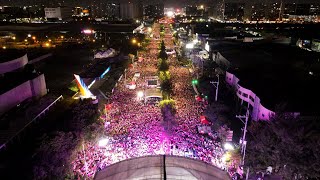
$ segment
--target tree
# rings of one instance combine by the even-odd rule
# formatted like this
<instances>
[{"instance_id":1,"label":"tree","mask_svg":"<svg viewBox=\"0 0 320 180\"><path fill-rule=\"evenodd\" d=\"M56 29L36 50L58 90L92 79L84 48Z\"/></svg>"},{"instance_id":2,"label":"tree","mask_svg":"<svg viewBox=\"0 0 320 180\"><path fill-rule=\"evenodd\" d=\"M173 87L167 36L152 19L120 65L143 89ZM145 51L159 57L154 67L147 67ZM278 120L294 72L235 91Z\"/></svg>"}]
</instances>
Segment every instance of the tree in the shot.
<instances>
[{"instance_id":1,"label":"tree","mask_svg":"<svg viewBox=\"0 0 320 180\"><path fill-rule=\"evenodd\" d=\"M246 165L255 172L265 170L268 166L272 166L275 171L275 174L279 175L287 179L295 179L295 177L301 177L297 179L320 178L320 144L319 135L320 123L315 119L304 119L294 118L293 116L281 113L277 113L273 120L269 122L252 122L249 128L249 138L247 146L246 161Z\"/></svg>"},{"instance_id":2,"label":"tree","mask_svg":"<svg viewBox=\"0 0 320 180\"><path fill-rule=\"evenodd\" d=\"M58 132L51 138L46 135L44 136L41 144L39 148L37 149L35 158L36 160L36 164L33 168L34 179L63 179L68 174L70 174L69 170L71 170L71 162L75 156L77 147L80 143L79 138L74 135L73 133L69 132L68 133L62 132Z\"/></svg>"},{"instance_id":3,"label":"tree","mask_svg":"<svg viewBox=\"0 0 320 180\"><path fill-rule=\"evenodd\" d=\"M160 51L158 57L159 58L165 60L169 59L168 58L168 56L166 52L166 48L163 40L162 39L160 46Z\"/></svg>"},{"instance_id":4,"label":"tree","mask_svg":"<svg viewBox=\"0 0 320 180\"><path fill-rule=\"evenodd\" d=\"M159 78L161 82L168 80L170 80L171 76L169 71L160 71L159 74Z\"/></svg>"},{"instance_id":5,"label":"tree","mask_svg":"<svg viewBox=\"0 0 320 180\"><path fill-rule=\"evenodd\" d=\"M170 80L166 80L162 82L161 83L161 90L166 93L164 94L168 96L163 98L165 99L169 99L171 94L172 94L172 82Z\"/></svg>"},{"instance_id":6,"label":"tree","mask_svg":"<svg viewBox=\"0 0 320 180\"><path fill-rule=\"evenodd\" d=\"M174 124L174 120L176 111L175 106L175 101L171 99L165 99L167 100L163 100L159 103L160 105L161 110L163 118L164 123L164 127L166 131L170 133Z\"/></svg>"},{"instance_id":7,"label":"tree","mask_svg":"<svg viewBox=\"0 0 320 180\"><path fill-rule=\"evenodd\" d=\"M159 59L158 70L161 71L168 71L169 70L169 66L166 60L162 59Z\"/></svg>"}]
</instances>

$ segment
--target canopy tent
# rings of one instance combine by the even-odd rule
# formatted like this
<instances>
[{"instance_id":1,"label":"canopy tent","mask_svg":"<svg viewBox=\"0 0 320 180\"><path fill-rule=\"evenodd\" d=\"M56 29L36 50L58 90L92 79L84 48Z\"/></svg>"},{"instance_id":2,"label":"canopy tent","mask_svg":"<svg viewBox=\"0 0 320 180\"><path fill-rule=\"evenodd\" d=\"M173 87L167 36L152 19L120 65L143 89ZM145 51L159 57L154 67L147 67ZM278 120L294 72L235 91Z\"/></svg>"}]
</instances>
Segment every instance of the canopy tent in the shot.
<instances>
[{"instance_id":1,"label":"canopy tent","mask_svg":"<svg viewBox=\"0 0 320 180\"><path fill-rule=\"evenodd\" d=\"M145 99L153 97L161 98L162 100L162 94L161 90L156 88L151 88L153 89L146 89L145 92Z\"/></svg>"}]
</instances>

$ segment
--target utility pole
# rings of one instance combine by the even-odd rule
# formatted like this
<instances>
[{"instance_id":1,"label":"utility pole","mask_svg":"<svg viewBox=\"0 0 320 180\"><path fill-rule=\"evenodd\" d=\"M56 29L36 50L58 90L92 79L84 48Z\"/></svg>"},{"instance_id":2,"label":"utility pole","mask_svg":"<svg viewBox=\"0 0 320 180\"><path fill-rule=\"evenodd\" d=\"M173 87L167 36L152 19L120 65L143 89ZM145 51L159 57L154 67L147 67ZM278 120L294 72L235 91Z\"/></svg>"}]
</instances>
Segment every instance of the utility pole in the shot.
<instances>
[{"instance_id":1,"label":"utility pole","mask_svg":"<svg viewBox=\"0 0 320 180\"><path fill-rule=\"evenodd\" d=\"M248 110L247 108L246 115L235 115L237 116L235 117L240 119L242 123L244 123L245 126L243 130L243 136L241 140L240 139L241 147L242 161L242 165L244 165L244 161L246 148L246 134L248 121L249 115L249 108Z\"/></svg>"},{"instance_id":2,"label":"utility pole","mask_svg":"<svg viewBox=\"0 0 320 180\"><path fill-rule=\"evenodd\" d=\"M219 83L219 74L216 75L218 79L216 80L218 81L210 81L211 85L212 83L216 89L215 96L215 100L216 102L218 97Z\"/></svg>"}]
</instances>

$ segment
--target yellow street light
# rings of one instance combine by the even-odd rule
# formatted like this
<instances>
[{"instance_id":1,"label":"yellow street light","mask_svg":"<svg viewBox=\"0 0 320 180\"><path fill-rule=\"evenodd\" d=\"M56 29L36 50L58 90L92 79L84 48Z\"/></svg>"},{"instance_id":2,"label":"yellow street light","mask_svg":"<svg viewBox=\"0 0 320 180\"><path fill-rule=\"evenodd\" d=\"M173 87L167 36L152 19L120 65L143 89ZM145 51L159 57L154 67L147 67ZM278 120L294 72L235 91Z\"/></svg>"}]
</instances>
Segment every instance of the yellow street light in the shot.
<instances>
[{"instance_id":1,"label":"yellow street light","mask_svg":"<svg viewBox=\"0 0 320 180\"><path fill-rule=\"evenodd\" d=\"M95 42L97 40L93 39L92 42Z\"/></svg>"},{"instance_id":2,"label":"yellow street light","mask_svg":"<svg viewBox=\"0 0 320 180\"><path fill-rule=\"evenodd\" d=\"M137 43L137 40L136 39L132 39L132 43L135 44Z\"/></svg>"},{"instance_id":3,"label":"yellow street light","mask_svg":"<svg viewBox=\"0 0 320 180\"><path fill-rule=\"evenodd\" d=\"M3 46L3 49L6 49L6 46Z\"/></svg>"},{"instance_id":4,"label":"yellow street light","mask_svg":"<svg viewBox=\"0 0 320 180\"><path fill-rule=\"evenodd\" d=\"M48 41L51 42L53 40L49 39Z\"/></svg>"},{"instance_id":5,"label":"yellow street light","mask_svg":"<svg viewBox=\"0 0 320 180\"><path fill-rule=\"evenodd\" d=\"M141 45L141 43L138 43L139 48Z\"/></svg>"},{"instance_id":6,"label":"yellow street light","mask_svg":"<svg viewBox=\"0 0 320 180\"><path fill-rule=\"evenodd\" d=\"M35 40L36 38L37 37L33 36L32 39Z\"/></svg>"},{"instance_id":7,"label":"yellow street light","mask_svg":"<svg viewBox=\"0 0 320 180\"><path fill-rule=\"evenodd\" d=\"M51 45L49 43L45 43L45 46L48 47Z\"/></svg>"},{"instance_id":8,"label":"yellow street light","mask_svg":"<svg viewBox=\"0 0 320 180\"><path fill-rule=\"evenodd\" d=\"M11 38L14 40L16 40L16 37L14 36Z\"/></svg>"},{"instance_id":9,"label":"yellow street light","mask_svg":"<svg viewBox=\"0 0 320 180\"><path fill-rule=\"evenodd\" d=\"M65 38L63 37L65 36L60 36L61 39Z\"/></svg>"},{"instance_id":10,"label":"yellow street light","mask_svg":"<svg viewBox=\"0 0 320 180\"><path fill-rule=\"evenodd\" d=\"M29 40L25 39L24 41L27 42Z\"/></svg>"}]
</instances>

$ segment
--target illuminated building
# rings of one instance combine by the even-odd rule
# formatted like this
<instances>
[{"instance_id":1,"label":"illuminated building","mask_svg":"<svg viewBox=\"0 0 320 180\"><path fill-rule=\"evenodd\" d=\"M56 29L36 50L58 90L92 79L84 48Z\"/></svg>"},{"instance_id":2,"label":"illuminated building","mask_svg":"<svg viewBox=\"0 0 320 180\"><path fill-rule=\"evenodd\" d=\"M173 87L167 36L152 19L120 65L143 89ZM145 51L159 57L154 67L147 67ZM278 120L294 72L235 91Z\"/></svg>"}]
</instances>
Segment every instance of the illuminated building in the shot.
<instances>
[{"instance_id":1,"label":"illuminated building","mask_svg":"<svg viewBox=\"0 0 320 180\"><path fill-rule=\"evenodd\" d=\"M244 17L244 3L227 3L225 4L224 19L227 20L233 20L242 21Z\"/></svg>"},{"instance_id":2,"label":"illuminated building","mask_svg":"<svg viewBox=\"0 0 320 180\"><path fill-rule=\"evenodd\" d=\"M251 6L251 20L253 21L257 21L266 20L266 14L267 4L263 3L256 3Z\"/></svg>"},{"instance_id":3,"label":"illuminated building","mask_svg":"<svg viewBox=\"0 0 320 180\"><path fill-rule=\"evenodd\" d=\"M151 18L159 18L164 16L164 5L162 4L157 4L153 5L148 5L144 6L144 18L148 19Z\"/></svg>"},{"instance_id":4,"label":"illuminated building","mask_svg":"<svg viewBox=\"0 0 320 180\"><path fill-rule=\"evenodd\" d=\"M212 44L212 49L218 52L210 52L214 61L222 67L229 67L225 72L225 80L230 89L234 90L236 97L237 111L241 114L245 114L247 108L249 109L250 115L253 120L271 120L273 116L278 110L281 105L281 111L289 115L305 117L310 116L319 116L318 107L314 105L320 100L319 88L314 85L319 80L319 69L317 69L317 64L318 56L314 53L286 45L276 44L265 44L258 47L254 45L246 47L242 47L243 43L236 43L223 47ZM273 47L267 51L268 56L260 54L261 47L266 48ZM315 39L313 48L316 52L320 46ZM297 66L292 66L292 64L302 63ZM311 65L303 65L308 62ZM223 44L223 42L218 43Z\"/></svg>"},{"instance_id":5,"label":"illuminated building","mask_svg":"<svg viewBox=\"0 0 320 180\"><path fill-rule=\"evenodd\" d=\"M103 16L104 17L109 20L116 20L120 18L120 4L118 3L108 3L104 5Z\"/></svg>"},{"instance_id":6,"label":"illuminated building","mask_svg":"<svg viewBox=\"0 0 320 180\"><path fill-rule=\"evenodd\" d=\"M47 20L51 20L55 21L56 20L62 21L67 21L72 19L72 8L66 7L57 7L55 8L44 8L45 13L45 17Z\"/></svg>"},{"instance_id":7,"label":"illuminated building","mask_svg":"<svg viewBox=\"0 0 320 180\"><path fill-rule=\"evenodd\" d=\"M124 1L120 3L120 18L124 20L141 19L142 19L143 13L143 8L141 2L138 0L133 0L131 1Z\"/></svg>"},{"instance_id":8,"label":"illuminated building","mask_svg":"<svg viewBox=\"0 0 320 180\"><path fill-rule=\"evenodd\" d=\"M80 17L90 16L90 12L91 12L90 8L76 7L75 7L73 11L73 16Z\"/></svg>"}]
</instances>

